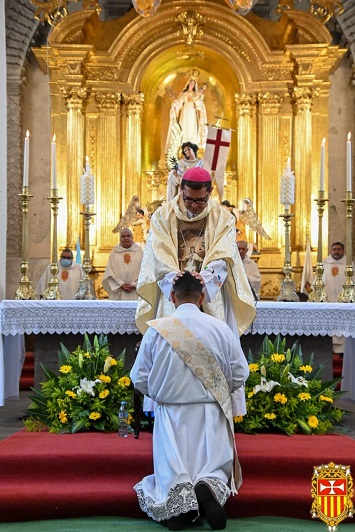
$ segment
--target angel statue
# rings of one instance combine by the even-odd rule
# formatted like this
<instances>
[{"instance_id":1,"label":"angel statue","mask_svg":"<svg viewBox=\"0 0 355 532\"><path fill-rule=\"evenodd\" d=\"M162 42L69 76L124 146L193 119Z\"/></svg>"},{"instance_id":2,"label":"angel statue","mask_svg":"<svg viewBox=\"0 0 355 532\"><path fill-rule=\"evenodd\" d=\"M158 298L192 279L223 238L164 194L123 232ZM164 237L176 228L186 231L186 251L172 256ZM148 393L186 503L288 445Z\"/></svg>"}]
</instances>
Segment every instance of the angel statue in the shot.
<instances>
[{"instance_id":1,"label":"angel statue","mask_svg":"<svg viewBox=\"0 0 355 532\"><path fill-rule=\"evenodd\" d=\"M245 229L245 225L249 226L253 230L260 236L268 240L271 240L271 238L266 232L262 226L254 210L252 201L248 198L243 200L243 210L234 209L234 213L237 219L237 240L246 240ZM240 221L242 224L241 226Z\"/></svg>"},{"instance_id":2,"label":"angel statue","mask_svg":"<svg viewBox=\"0 0 355 532\"><path fill-rule=\"evenodd\" d=\"M133 196L129 204L125 213L117 225L112 231L114 233L119 233L122 229L127 228L129 228L136 219L136 214L139 207L139 200L138 196Z\"/></svg>"}]
</instances>

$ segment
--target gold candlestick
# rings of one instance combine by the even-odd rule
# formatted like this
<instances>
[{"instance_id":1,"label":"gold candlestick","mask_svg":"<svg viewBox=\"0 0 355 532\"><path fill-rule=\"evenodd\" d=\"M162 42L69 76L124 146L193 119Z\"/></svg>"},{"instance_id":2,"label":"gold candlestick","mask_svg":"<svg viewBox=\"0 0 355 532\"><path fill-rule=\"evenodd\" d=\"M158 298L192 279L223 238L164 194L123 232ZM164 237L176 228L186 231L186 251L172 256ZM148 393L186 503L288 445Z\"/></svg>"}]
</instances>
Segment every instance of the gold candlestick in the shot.
<instances>
[{"instance_id":1,"label":"gold candlestick","mask_svg":"<svg viewBox=\"0 0 355 532\"><path fill-rule=\"evenodd\" d=\"M34 197L28 193L28 186L22 186L22 193L17 195L20 197L22 212L22 252L21 275L21 279L19 283L19 286L15 294L15 300L30 300L37 299L30 280L28 279L27 274L29 268L28 263L28 221L27 219L29 202L31 197Z\"/></svg>"},{"instance_id":2,"label":"gold candlestick","mask_svg":"<svg viewBox=\"0 0 355 532\"><path fill-rule=\"evenodd\" d=\"M291 280L292 267L291 263L290 242L290 224L291 218L295 216L289 212L289 208L285 206L285 212L279 216L283 218L285 227L285 258L283 271L285 275L277 301L299 301L299 298L295 290L295 283Z\"/></svg>"},{"instance_id":3,"label":"gold candlestick","mask_svg":"<svg viewBox=\"0 0 355 532\"><path fill-rule=\"evenodd\" d=\"M79 289L75 296L75 300L92 300L96 298L91 291L91 281L89 275L92 268L92 265L90 257L90 241L89 237L90 233L90 225L92 218L97 214L90 211L89 205L85 205L85 211L80 213L84 219L85 245L85 252L83 266L84 275L80 283Z\"/></svg>"},{"instance_id":4,"label":"gold candlestick","mask_svg":"<svg viewBox=\"0 0 355 532\"><path fill-rule=\"evenodd\" d=\"M315 200L317 204L318 208L318 239L317 262L315 271L316 273L316 279L314 285L312 285L312 291L309 295L308 301L313 302L328 302L328 298L324 288L325 288L325 284L323 281L323 272L324 272L322 256L322 221L324 210L325 204L328 200L324 197L326 192L322 191L319 191L318 199Z\"/></svg>"},{"instance_id":5,"label":"gold candlestick","mask_svg":"<svg viewBox=\"0 0 355 532\"><path fill-rule=\"evenodd\" d=\"M62 198L58 196L58 188L51 188L51 196L47 198L50 201L52 214L51 235L52 246L51 247L51 266L50 271L52 276L51 280L47 282L47 287L43 294L42 299L47 300L61 300L61 295L59 290L58 269L58 256L57 233L57 221L59 206L59 202Z\"/></svg>"},{"instance_id":6,"label":"gold candlestick","mask_svg":"<svg viewBox=\"0 0 355 532\"><path fill-rule=\"evenodd\" d=\"M355 285L353 281L353 274L354 276L352 257L352 215L354 199L352 197L352 191L346 191L346 199L341 201L345 202L346 214L346 266L345 271L346 279L343 288L338 297L338 302L345 303L351 303L355 302Z\"/></svg>"}]
</instances>

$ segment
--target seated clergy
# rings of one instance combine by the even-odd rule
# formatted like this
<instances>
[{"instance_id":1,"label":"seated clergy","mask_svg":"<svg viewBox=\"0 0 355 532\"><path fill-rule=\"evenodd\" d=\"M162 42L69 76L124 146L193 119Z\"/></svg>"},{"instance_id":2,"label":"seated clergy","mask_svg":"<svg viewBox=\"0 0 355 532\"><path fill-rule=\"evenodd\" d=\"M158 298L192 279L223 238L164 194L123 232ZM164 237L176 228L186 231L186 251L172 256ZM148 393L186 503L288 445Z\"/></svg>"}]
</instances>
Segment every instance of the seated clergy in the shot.
<instances>
[{"instance_id":1,"label":"seated clergy","mask_svg":"<svg viewBox=\"0 0 355 532\"><path fill-rule=\"evenodd\" d=\"M83 273L81 265L73 262L73 253L68 247L62 250L60 257L60 260L58 264L58 272L57 276L59 281L59 289L62 299L67 300L71 300L75 299L75 296L78 291L80 281L83 277ZM47 287L47 282L51 281L52 275L50 271L51 265L49 264L36 285L35 292L38 297L42 296Z\"/></svg>"},{"instance_id":2,"label":"seated clergy","mask_svg":"<svg viewBox=\"0 0 355 532\"><path fill-rule=\"evenodd\" d=\"M103 288L107 291L111 300L136 300L138 297L136 291L136 286L140 270L143 253L142 248L133 241L133 233L128 229L122 229L120 233L120 243L114 247L110 254L108 263L104 275L102 283Z\"/></svg>"}]
</instances>

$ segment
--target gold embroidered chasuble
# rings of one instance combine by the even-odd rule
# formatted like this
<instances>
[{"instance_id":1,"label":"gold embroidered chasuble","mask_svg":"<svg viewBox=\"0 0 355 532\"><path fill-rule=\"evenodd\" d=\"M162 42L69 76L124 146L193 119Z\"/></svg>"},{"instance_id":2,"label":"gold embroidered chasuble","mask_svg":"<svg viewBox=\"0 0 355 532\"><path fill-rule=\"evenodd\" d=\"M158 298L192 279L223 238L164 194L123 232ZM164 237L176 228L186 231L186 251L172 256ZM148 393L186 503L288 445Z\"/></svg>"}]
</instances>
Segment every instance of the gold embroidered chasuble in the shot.
<instances>
[{"instance_id":1,"label":"gold embroidered chasuble","mask_svg":"<svg viewBox=\"0 0 355 532\"><path fill-rule=\"evenodd\" d=\"M159 333L169 344L205 387L209 391L221 408L228 422L231 437L234 444L234 470L231 471L231 492L236 494L242 483L242 475L237 453L234 434L231 394L226 378L217 362L210 352L191 331L177 317L168 317L155 320L151 320L147 324ZM191 345L195 348L191 351Z\"/></svg>"},{"instance_id":2,"label":"gold embroidered chasuble","mask_svg":"<svg viewBox=\"0 0 355 532\"><path fill-rule=\"evenodd\" d=\"M195 217L189 220L184 205L180 194L170 202L165 204L156 211L151 219L150 232L144 254L137 289L139 297L136 319L137 326L143 334L147 329L146 321L155 318L171 315L174 311L174 305L164 297L157 283L168 273L180 271L179 256L179 223L183 223L186 231L187 224L195 225L205 219L205 226L203 230L203 247L198 254L199 259L195 263L199 263L200 270L205 269L212 261L221 259L226 262L228 274L224 286L231 298L231 304L240 335L248 328L255 317L255 308L254 301L236 245L235 225L234 220L230 213L213 200L209 200L205 209ZM203 310L207 313L225 321L222 294L220 290L211 303L203 303Z\"/></svg>"}]
</instances>

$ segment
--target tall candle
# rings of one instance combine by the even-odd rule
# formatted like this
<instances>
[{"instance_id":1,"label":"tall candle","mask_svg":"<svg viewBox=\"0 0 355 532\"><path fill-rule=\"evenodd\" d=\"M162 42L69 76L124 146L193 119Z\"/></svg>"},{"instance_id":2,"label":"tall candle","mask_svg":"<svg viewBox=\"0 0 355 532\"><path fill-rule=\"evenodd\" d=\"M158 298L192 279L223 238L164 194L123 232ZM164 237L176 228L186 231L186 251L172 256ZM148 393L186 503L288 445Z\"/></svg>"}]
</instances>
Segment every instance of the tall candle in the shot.
<instances>
[{"instance_id":1,"label":"tall candle","mask_svg":"<svg viewBox=\"0 0 355 532\"><path fill-rule=\"evenodd\" d=\"M349 131L348 136L347 144L346 175L346 190L350 192L352 191L352 149L351 138L351 134Z\"/></svg>"},{"instance_id":2,"label":"tall candle","mask_svg":"<svg viewBox=\"0 0 355 532\"><path fill-rule=\"evenodd\" d=\"M80 189L81 203L85 205L93 205L95 200L94 187L94 177L91 171L89 160L88 156L86 156L86 163L85 168L81 177L81 187Z\"/></svg>"},{"instance_id":3,"label":"tall candle","mask_svg":"<svg viewBox=\"0 0 355 532\"><path fill-rule=\"evenodd\" d=\"M87 156L85 157L86 161L86 172L89 176L91 174L91 170L89 161L89 157Z\"/></svg>"},{"instance_id":4,"label":"tall candle","mask_svg":"<svg viewBox=\"0 0 355 532\"><path fill-rule=\"evenodd\" d=\"M51 188L53 189L57 189L57 182L56 161L56 137L54 133L51 146Z\"/></svg>"},{"instance_id":5,"label":"tall candle","mask_svg":"<svg viewBox=\"0 0 355 532\"><path fill-rule=\"evenodd\" d=\"M24 153L23 174L23 187L28 187L29 167L29 140L30 134L28 130L27 129L26 133L24 145Z\"/></svg>"},{"instance_id":6,"label":"tall candle","mask_svg":"<svg viewBox=\"0 0 355 532\"><path fill-rule=\"evenodd\" d=\"M319 191L324 191L325 189L324 173L325 167L325 148L326 138L323 138L321 146L320 168L320 180Z\"/></svg>"}]
</instances>

